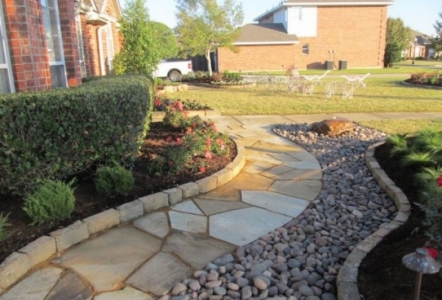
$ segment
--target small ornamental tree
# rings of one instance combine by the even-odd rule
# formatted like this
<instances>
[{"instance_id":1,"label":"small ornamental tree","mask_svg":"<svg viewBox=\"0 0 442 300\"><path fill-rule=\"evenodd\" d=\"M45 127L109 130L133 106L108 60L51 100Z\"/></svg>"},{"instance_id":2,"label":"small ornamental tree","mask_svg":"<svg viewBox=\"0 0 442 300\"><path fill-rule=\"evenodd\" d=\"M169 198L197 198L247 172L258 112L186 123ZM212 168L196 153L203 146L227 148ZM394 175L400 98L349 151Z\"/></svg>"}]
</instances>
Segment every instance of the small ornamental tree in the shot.
<instances>
[{"instance_id":1,"label":"small ornamental tree","mask_svg":"<svg viewBox=\"0 0 442 300\"><path fill-rule=\"evenodd\" d=\"M233 42L239 37L240 33L239 26L242 24L244 15L241 3L236 5L235 0L225 0L221 6L216 0L177 0L177 25L175 29L180 43L183 49L182 52L186 55L203 55L207 58L209 74L212 77L212 71L210 54L220 47L226 47L236 52Z\"/></svg>"},{"instance_id":2,"label":"small ornamental tree","mask_svg":"<svg viewBox=\"0 0 442 300\"><path fill-rule=\"evenodd\" d=\"M439 16L441 19L440 21L437 20L434 26L434 28L436 31L436 37L432 39L432 47L434 48L435 52L435 57L439 57L441 55L442 51L442 12L441 13L440 11Z\"/></svg>"},{"instance_id":3,"label":"small ornamental tree","mask_svg":"<svg viewBox=\"0 0 442 300\"><path fill-rule=\"evenodd\" d=\"M115 72L118 74L126 73L139 74L151 74L161 60L175 56L177 52L177 42L172 30L165 25L161 23L150 21L148 10L145 5L143 0L127 0L126 9L123 10L123 16L120 21L121 27L120 29L123 36L123 44L121 52L117 55L114 62Z\"/></svg>"},{"instance_id":4,"label":"small ornamental tree","mask_svg":"<svg viewBox=\"0 0 442 300\"><path fill-rule=\"evenodd\" d=\"M384 66L387 67L391 66L395 62L401 61L401 51L406 50L411 39L411 32L409 28L404 25L403 21L399 18L388 18L387 22L387 26L386 45L384 59Z\"/></svg>"}]
</instances>

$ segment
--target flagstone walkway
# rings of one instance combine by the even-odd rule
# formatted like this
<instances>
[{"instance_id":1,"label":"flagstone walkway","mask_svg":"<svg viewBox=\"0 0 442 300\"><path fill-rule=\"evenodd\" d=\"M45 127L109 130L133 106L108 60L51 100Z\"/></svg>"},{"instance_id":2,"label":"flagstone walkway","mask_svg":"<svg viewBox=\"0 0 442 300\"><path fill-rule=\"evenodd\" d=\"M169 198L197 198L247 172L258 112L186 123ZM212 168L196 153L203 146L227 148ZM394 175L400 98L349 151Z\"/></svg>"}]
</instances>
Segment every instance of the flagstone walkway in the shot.
<instances>
[{"instance_id":1,"label":"flagstone walkway","mask_svg":"<svg viewBox=\"0 0 442 300\"><path fill-rule=\"evenodd\" d=\"M186 278L216 259L228 261L233 259L230 253L238 246L245 245L288 222L300 214L318 194L322 187L322 172L316 159L301 147L271 133L271 124L319 121L330 116L324 115L300 116L265 116L211 117L220 131L227 132L245 145L247 162L240 174L228 183L211 192L187 199L171 207L145 215L129 223L115 227L66 250L57 257L29 273L25 278L0 296L0 300L64 300L68 299L85 300L142 300L158 298L167 293L178 282ZM362 118L370 118L370 114L357 114L351 119Z\"/></svg>"}]
</instances>

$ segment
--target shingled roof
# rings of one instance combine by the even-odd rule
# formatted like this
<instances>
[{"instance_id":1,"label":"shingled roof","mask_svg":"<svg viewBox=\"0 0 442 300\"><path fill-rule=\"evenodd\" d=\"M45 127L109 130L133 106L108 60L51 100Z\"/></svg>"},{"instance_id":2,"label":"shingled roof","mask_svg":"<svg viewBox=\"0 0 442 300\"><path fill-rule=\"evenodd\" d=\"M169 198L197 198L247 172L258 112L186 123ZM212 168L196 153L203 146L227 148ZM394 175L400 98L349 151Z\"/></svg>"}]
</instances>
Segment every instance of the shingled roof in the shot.
<instances>
[{"instance_id":1,"label":"shingled roof","mask_svg":"<svg viewBox=\"0 0 442 300\"><path fill-rule=\"evenodd\" d=\"M394 0L285 0L285 1L254 19L254 21L258 21L269 16L285 7L296 6L388 6L394 4Z\"/></svg>"},{"instance_id":2,"label":"shingled roof","mask_svg":"<svg viewBox=\"0 0 442 300\"><path fill-rule=\"evenodd\" d=\"M294 44L299 43L297 36L293 34L288 34L283 24L279 23L264 23L260 24L247 24L241 27L241 34L239 38L235 41L234 45L249 45L272 44Z\"/></svg>"}]
</instances>

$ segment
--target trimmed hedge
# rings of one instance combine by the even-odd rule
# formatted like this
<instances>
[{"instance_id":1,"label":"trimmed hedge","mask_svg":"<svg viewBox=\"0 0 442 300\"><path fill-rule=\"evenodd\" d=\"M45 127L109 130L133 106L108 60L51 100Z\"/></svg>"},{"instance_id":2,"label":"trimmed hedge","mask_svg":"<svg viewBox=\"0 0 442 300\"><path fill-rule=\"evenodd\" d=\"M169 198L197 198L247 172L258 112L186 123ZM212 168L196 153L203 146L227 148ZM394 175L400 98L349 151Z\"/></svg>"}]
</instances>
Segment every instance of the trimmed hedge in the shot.
<instances>
[{"instance_id":1,"label":"trimmed hedge","mask_svg":"<svg viewBox=\"0 0 442 300\"><path fill-rule=\"evenodd\" d=\"M140 144L148 129L153 106L152 95L153 81L147 77L138 75L125 75L96 78L87 81L79 87L41 92L0 95L0 192L24 195L34 191L40 182L48 179L59 180L85 170L95 163L118 162L129 165L135 160Z\"/></svg>"}]
</instances>

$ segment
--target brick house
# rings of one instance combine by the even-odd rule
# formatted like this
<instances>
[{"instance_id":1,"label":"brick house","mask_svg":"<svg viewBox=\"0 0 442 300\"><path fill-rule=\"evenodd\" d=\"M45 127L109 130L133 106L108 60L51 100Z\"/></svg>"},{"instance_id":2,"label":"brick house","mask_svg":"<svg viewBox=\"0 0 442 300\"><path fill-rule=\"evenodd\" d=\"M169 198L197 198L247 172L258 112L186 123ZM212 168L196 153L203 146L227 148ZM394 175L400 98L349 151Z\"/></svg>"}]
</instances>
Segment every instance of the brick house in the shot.
<instances>
[{"instance_id":1,"label":"brick house","mask_svg":"<svg viewBox=\"0 0 442 300\"><path fill-rule=\"evenodd\" d=\"M435 51L432 45L432 38L429 36L414 30L410 30L412 38L409 42L408 48L402 52L402 57L406 59L425 58L435 57Z\"/></svg>"},{"instance_id":2,"label":"brick house","mask_svg":"<svg viewBox=\"0 0 442 300\"><path fill-rule=\"evenodd\" d=\"M73 87L81 83L81 78L86 76L106 75L112 68L112 62L115 54L119 52L121 46L118 31L118 20L121 16L121 11L117 0L1 0L0 5L0 34L2 41L0 48L0 93L31 91L37 91L60 87Z\"/></svg>"},{"instance_id":3,"label":"brick house","mask_svg":"<svg viewBox=\"0 0 442 300\"><path fill-rule=\"evenodd\" d=\"M367 67L379 68L383 67L383 61L386 36L387 14L387 7L394 2L389 0L286 0L277 6L254 19L257 23L244 25L241 29L241 36L234 42L240 52L235 53L225 48L218 49L218 70L223 71L279 70L285 69L294 64L300 69L325 68L326 60L333 61L334 66L338 67L340 60L346 61L350 68Z\"/></svg>"}]
</instances>

